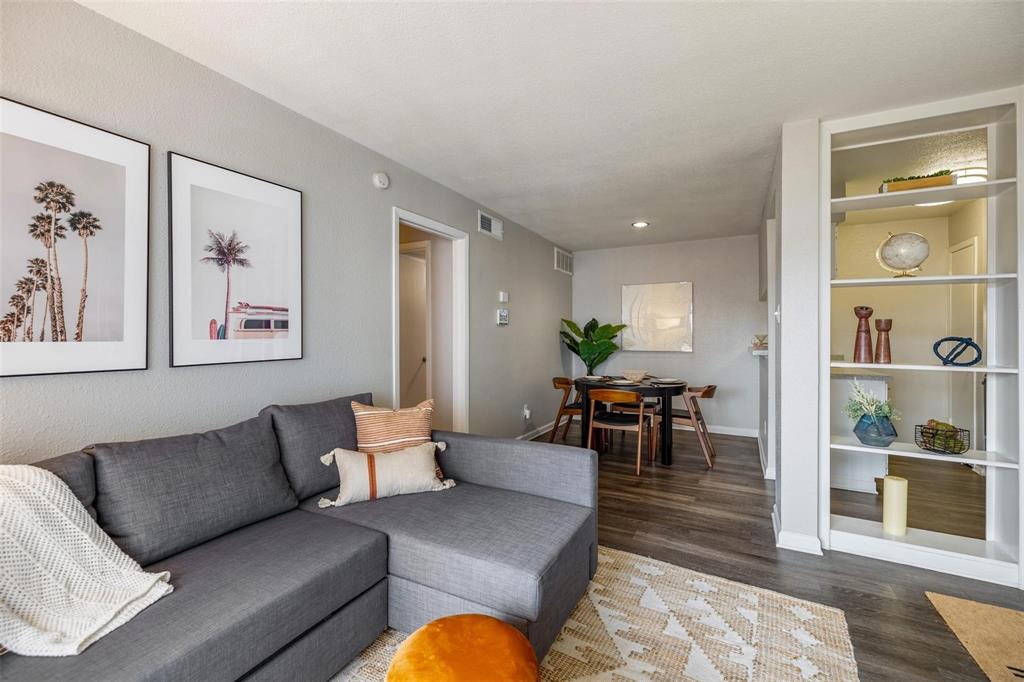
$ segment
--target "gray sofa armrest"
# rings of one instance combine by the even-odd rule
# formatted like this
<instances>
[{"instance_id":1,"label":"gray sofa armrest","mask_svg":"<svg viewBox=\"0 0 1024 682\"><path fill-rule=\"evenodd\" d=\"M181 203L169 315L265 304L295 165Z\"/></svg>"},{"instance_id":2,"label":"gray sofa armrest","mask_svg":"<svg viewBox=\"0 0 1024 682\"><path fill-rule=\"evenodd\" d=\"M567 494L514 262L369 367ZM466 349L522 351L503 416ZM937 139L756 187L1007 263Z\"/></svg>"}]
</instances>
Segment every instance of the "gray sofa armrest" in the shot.
<instances>
[{"instance_id":1,"label":"gray sofa armrest","mask_svg":"<svg viewBox=\"0 0 1024 682\"><path fill-rule=\"evenodd\" d=\"M597 509L598 456L593 450L520 440L494 438L470 434L441 431L433 431L433 440L447 443L447 449L438 453L438 461L445 475L459 481L526 493Z\"/></svg>"}]
</instances>

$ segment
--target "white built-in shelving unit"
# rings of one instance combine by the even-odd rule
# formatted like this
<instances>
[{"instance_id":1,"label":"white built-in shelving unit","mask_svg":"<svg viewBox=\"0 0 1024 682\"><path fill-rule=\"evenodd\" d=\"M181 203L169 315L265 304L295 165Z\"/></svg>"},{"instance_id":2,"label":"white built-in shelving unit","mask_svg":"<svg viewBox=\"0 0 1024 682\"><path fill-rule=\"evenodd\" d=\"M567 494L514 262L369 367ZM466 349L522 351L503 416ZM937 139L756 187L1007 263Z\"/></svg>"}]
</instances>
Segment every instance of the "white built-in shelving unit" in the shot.
<instances>
[{"instance_id":1,"label":"white built-in shelving unit","mask_svg":"<svg viewBox=\"0 0 1024 682\"><path fill-rule=\"evenodd\" d=\"M1024 324L1021 313L1024 285L1019 275L1024 264L1024 243L1019 230L1024 218L1023 190L1017 180L1024 167L1024 87L852 118L822 122L820 170L820 318L823 322L820 362L819 447L819 532L825 548L1024 588L1024 515L1021 510L1024 479L1020 456L1024 437L1021 415L1024 393L1018 369L1024 366ZM876 370L888 373L919 372L984 374L984 442L960 456L928 452L906 441L881 449L864 446L850 433L835 433L829 403L831 373ZM907 287L920 296L948 296L952 287L972 285L984 292L983 363L968 368L904 361L894 354L892 364L868 365L832 359L830 320L836 315L850 317L851 347L854 322L848 309L831 311L832 291L843 288ZM880 522L831 514L830 465L833 452L849 457L883 454L913 458L929 463L957 462L985 469L985 539L973 538L912 528L902 538L883 534ZM928 203L985 199L988 272L969 275L936 275L900 278L885 277L845 278L835 270L835 225L849 219L850 212L892 210L901 220L932 216ZM920 142L923 149L941 149L942 136L967 133L985 136L987 175L986 181L899 192L846 195L843 154L856 153L862 165L874 153L891 159L898 143ZM903 428L913 434L913 424Z\"/></svg>"}]
</instances>

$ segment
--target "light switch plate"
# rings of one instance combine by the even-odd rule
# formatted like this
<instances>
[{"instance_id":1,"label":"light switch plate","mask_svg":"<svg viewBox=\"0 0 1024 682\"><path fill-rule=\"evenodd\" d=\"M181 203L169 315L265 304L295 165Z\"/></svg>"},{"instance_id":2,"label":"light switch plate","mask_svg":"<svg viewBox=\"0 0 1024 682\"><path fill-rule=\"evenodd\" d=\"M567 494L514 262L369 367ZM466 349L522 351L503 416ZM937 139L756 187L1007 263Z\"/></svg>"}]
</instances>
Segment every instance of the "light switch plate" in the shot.
<instances>
[{"instance_id":1,"label":"light switch plate","mask_svg":"<svg viewBox=\"0 0 1024 682\"><path fill-rule=\"evenodd\" d=\"M505 308L498 308L497 311L497 326L505 326L509 325L509 309Z\"/></svg>"},{"instance_id":2,"label":"light switch plate","mask_svg":"<svg viewBox=\"0 0 1024 682\"><path fill-rule=\"evenodd\" d=\"M498 291L498 303L509 303L509 293L506 291Z\"/></svg>"}]
</instances>

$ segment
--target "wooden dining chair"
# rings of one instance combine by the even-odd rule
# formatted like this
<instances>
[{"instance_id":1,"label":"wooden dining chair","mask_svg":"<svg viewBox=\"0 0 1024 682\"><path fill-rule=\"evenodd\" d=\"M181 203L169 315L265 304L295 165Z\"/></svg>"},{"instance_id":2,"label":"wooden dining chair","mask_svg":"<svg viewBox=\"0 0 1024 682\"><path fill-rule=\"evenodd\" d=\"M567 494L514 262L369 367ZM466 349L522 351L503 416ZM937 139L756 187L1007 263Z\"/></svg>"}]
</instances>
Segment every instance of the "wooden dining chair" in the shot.
<instances>
[{"instance_id":1,"label":"wooden dining chair","mask_svg":"<svg viewBox=\"0 0 1024 682\"><path fill-rule=\"evenodd\" d=\"M591 415L587 437L587 448L592 447L595 429L613 431L628 431L637 433L636 466L636 474L640 476L643 436L645 430L647 432L648 450L648 459L652 464L654 460L653 434L654 418L650 413L645 413L643 396L638 392L610 389L591 389L588 393L590 403L588 407ZM598 410L598 405L606 403L631 405L637 408L636 414L602 409Z\"/></svg>"},{"instance_id":2,"label":"wooden dining chair","mask_svg":"<svg viewBox=\"0 0 1024 682\"><path fill-rule=\"evenodd\" d=\"M713 468L716 454L707 425L697 399L710 399L714 397L717 387L716 385L687 387L683 395L684 409L674 408L671 417L673 423L692 427L696 434L707 464L708 470ZM660 412L655 415L655 433L657 435L661 417Z\"/></svg>"},{"instance_id":3,"label":"wooden dining chair","mask_svg":"<svg viewBox=\"0 0 1024 682\"><path fill-rule=\"evenodd\" d=\"M568 416L562 436L562 441L566 440L569 428L575 416L581 416L583 405L578 396L575 401L570 402L570 397L574 384L570 378L564 377L554 377L552 381L554 389L563 390L563 395L561 401L549 438L549 442L553 442L563 417Z\"/></svg>"}]
</instances>

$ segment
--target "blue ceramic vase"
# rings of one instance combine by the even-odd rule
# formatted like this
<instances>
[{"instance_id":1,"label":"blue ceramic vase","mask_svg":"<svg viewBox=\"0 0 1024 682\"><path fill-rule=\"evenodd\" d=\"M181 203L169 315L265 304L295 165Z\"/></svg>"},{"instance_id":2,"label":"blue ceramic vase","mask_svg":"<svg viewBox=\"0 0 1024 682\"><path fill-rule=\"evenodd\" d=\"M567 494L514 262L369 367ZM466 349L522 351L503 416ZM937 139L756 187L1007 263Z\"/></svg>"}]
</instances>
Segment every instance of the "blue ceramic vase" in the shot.
<instances>
[{"instance_id":1,"label":"blue ceramic vase","mask_svg":"<svg viewBox=\"0 0 1024 682\"><path fill-rule=\"evenodd\" d=\"M875 417L863 414L853 430L860 442L866 445L874 447L887 447L897 439L897 433L889 417Z\"/></svg>"}]
</instances>

